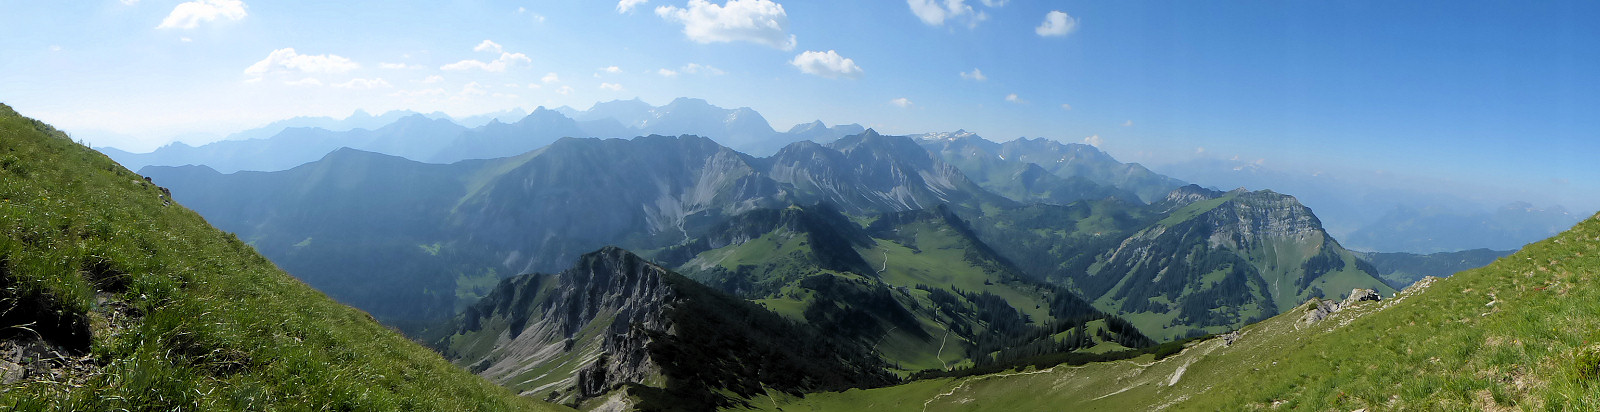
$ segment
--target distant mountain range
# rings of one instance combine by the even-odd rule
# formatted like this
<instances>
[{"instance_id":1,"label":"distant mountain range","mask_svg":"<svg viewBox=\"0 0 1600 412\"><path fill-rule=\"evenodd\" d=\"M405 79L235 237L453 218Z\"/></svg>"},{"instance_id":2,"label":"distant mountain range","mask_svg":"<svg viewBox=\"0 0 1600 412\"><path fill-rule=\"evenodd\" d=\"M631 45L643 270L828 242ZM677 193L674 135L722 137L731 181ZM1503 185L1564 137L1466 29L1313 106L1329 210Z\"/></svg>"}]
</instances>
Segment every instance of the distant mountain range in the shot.
<instances>
[{"instance_id":1,"label":"distant mountain range","mask_svg":"<svg viewBox=\"0 0 1600 412\"><path fill-rule=\"evenodd\" d=\"M797 125L786 132L776 132L760 114L748 108L723 109L700 99L680 98L657 108L638 100L603 102L584 112L565 107L554 110L539 108L528 114L519 109L453 120L442 113L424 114L399 110L374 117L360 110L348 118L297 117L238 133L224 140L195 147L176 142L147 153L131 153L109 147L97 149L128 167L202 165L227 173L238 171L280 171L316 160L328 152L344 147L398 156L417 161L440 163L513 156L548 145L561 137L629 137L653 134L670 135L689 134L713 138L724 144L747 153L767 155L792 142L804 140L827 142L865 130L860 125L825 126L821 121Z\"/></svg>"},{"instance_id":2,"label":"distant mountain range","mask_svg":"<svg viewBox=\"0 0 1600 412\"><path fill-rule=\"evenodd\" d=\"M239 171L278 171L314 161L337 148L347 147L431 163L513 156L543 147L563 137L625 138L654 134L673 136L686 134L707 137L743 153L765 157L798 140L825 143L866 130L858 124L829 126L819 121L799 124L782 133L774 130L760 114L749 108L725 109L700 99L680 98L656 107L637 99L599 102L584 111L564 106L553 109L536 108L531 114L517 109L458 119L440 113L390 112L375 116L359 111L345 119L299 116L235 134L224 140L195 147L175 142L149 153L130 153L112 148L98 149L135 171L147 165L205 165L224 173ZM1160 167L1168 174L1185 177L1208 188L1269 188L1295 196L1318 211L1330 231L1358 250L1423 253L1483 248L1507 250L1551 235L1578 221L1579 215L1566 213L1559 205L1519 214L1487 209L1475 212L1471 201L1385 187L1364 187L1328 174L1302 175L1273 170L1252 162L1198 159ZM917 143L963 171L971 181L990 191L1017 201L1064 204L1079 200L1121 196L1147 203L1159 201L1168 191L1189 183L1157 173L1137 163L1121 163L1091 145L1021 138L1002 143L986 140L971 132L960 131L913 135ZM1506 208L1533 209L1528 205L1511 204Z\"/></svg>"}]
</instances>

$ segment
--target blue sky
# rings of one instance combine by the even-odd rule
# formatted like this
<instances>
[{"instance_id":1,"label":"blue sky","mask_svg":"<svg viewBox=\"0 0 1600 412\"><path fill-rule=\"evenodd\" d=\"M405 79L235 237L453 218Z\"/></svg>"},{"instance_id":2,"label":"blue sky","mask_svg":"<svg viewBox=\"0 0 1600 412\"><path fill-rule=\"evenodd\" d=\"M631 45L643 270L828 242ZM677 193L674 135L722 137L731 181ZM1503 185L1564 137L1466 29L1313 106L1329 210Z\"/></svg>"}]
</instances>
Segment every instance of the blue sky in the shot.
<instances>
[{"instance_id":1,"label":"blue sky","mask_svg":"<svg viewBox=\"0 0 1600 412\"><path fill-rule=\"evenodd\" d=\"M146 150L189 133L223 134L293 116L345 116L357 109L439 111L461 116L521 107L589 106L598 101L639 97L658 106L678 96L702 97L722 107L754 107L781 130L799 122L860 123L892 134L967 129L1001 142L1023 136L1095 143L1120 159L1158 164L1208 157L1256 161L1281 170L1393 176L1550 203L1590 212L1600 207L1600 173L1591 160L1600 154L1600 7L1591 2L1116 2L971 0L965 1L458 1L132 0L0 1L0 101L101 144Z\"/></svg>"}]
</instances>

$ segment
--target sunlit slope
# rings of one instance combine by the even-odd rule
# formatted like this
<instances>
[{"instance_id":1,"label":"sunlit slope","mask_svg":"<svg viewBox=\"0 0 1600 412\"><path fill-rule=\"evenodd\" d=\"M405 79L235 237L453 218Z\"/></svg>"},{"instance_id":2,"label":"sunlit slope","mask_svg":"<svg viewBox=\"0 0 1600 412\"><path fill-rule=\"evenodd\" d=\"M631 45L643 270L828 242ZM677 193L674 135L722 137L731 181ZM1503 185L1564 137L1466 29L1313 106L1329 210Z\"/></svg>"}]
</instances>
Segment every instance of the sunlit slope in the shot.
<instances>
[{"instance_id":1,"label":"sunlit slope","mask_svg":"<svg viewBox=\"0 0 1600 412\"><path fill-rule=\"evenodd\" d=\"M1157 362L1147 359L1013 372L964 379L921 381L889 388L810 395L803 399L774 399L785 411L808 410L1144 410L1155 409L1204 410L1291 407L1319 410L1549 408L1600 409L1600 393L1595 387L1600 364L1600 291L1595 278L1600 265L1600 220L1591 219L1554 238L1540 242L1484 268L1462 272L1450 278L1421 283L1384 301L1354 303L1317 323L1302 322L1312 305L1304 305L1243 329L1230 345L1221 337L1197 343L1179 354Z\"/></svg>"},{"instance_id":2,"label":"sunlit slope","mask_svg":"<svg viewBox=\"0 0 1600 412\"><path fill-rule=\"evenodd\" d=\"M672 264L695 255L679 268L711 286L743 296L787 317L868 344L899 371L941 370L1008 361L1021 357L1069 351L1114 351L1153 344L1125 322L1100 312L1062 287L1030 281L976 238L968 225L946 208L878 215L865 228L826 207L820 205L748 213L734 219L714 236L657 255Z\"/></svg>"},{"instance_id":3,"label":"sunlit slope","mask_svg":"<svg viewBox=\"0 0 1600 412\"><path fill-rule=\"evenodd\" d=\"M22 117L0 104L0 309L0 346L13 355L0 362L7 383L0 387L0 405L19 410L555 410L559 408L531 402L451 365L437 355L382 326L360 311L338 304L282 272L235 237L210 227L200 216L172 202L164 191L47 125Z\"/></svg>"}]
</instances>

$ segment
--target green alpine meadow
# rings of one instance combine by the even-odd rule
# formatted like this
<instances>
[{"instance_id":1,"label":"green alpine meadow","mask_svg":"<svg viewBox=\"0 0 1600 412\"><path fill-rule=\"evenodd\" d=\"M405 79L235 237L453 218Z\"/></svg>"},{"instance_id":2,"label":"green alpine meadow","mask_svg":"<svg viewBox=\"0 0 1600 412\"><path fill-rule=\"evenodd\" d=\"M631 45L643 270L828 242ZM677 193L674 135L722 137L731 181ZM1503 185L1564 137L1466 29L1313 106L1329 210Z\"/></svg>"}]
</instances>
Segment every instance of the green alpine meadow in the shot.
<instances>
[{"instance_id":1,"label":"green alpine meadow","mask_svg":"<svg viewBox=\"0 0 1600 412\"><path fill-rule=\"evenodd\" d=\"M17 410L564 410L522 397L451 365L437 354L374 321L370 315L338 303L282 271L231 234L211 227L201 216L174 202L167 191L72 140L50 125L20 116L8 106L0 106L0 221L4 222L0 239L0 298L6 328L0 334L6 372L0 405Z\"/></svg>"}]
</instances>

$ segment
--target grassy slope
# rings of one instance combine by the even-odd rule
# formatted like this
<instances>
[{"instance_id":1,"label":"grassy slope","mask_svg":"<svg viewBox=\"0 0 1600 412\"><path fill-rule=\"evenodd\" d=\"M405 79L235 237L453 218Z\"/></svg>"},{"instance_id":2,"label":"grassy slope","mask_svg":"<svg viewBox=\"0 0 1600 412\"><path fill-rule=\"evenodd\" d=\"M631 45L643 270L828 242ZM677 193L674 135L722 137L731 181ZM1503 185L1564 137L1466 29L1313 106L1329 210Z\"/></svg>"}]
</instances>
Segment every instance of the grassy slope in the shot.
<instances>
[{"instance_id":1,"label":"grassy slope","mask_svg":"<svg viewBox=\"0 0 1600 412\"><path fill-rule=\"evenodd\" d=\"M0 388L0 404L19 409L101 410L326 409L383 410L558 410L552 406L534 403L456 368L432 352L379 325L363 312L343 306L288 276L233 236L210 227L200 216L176 204L166 204L160 191L104 156L68 140L52 128L20 116L0 104L0 244L0 304L24 311L17 296L29 296L69 317L82 316L91 325L92 341L87 347L88 369L70 382L23 381ZM31 339L31 333L11 333L10 339Z\"/></svg>"},{"instance_id":2,"label":"grassy slope","mask_svg":"<svg viewBox=\"0 0 1600 412\"><path fill-rule=\"evenodd\" d=\"M1110 410L1142 410L1163 407L1198 410L1285 407L1340 410L1369 409L1420 409L1567 408L1586 411L1600 408L1600 395L1593 377L1600 365L1575 361L1583 353L1600 354L1600 278L1600 218L1593 218L1554 238L1530 246L1491 265L1439 280L1420 292L1408 291L1384 302L1359 304L1310 327L1297 327L1305 306L1243 329L1241 339L1229 347L1220 338L1204 341L1158 363L1146 359L990 375L966 379L921 381L895 387L751 402L757 406L783 402L783 410L1071 410L1074 406Z\"/></svg>"},{"instance_id":3,"label":"grassy slope","mask_svg":"<svg viewBox=\"0 0 1600 412\"><path fill-rule=\"evenodd\" d=\"M896 288L895 297L912 309L921 331L893 328L873 345L887 359L899 365L903 371L972 366L973 362L964 352L974 344L955 333L948 333L950 322L966 322L981 329L978 321L971 319L950 319L932 311L935 306L927 291L916 289L919 284L952 291L987 292L1000 296L1011 306L1041 325L1053 320L1049 312L1050 303L1043 290L1016 280L1016 274L1006 273L997 261L979 265L967 259L975 245L948 225L926 221L917 221L899 227L895 233L905 239L877 239L874 245L856 249L876 273L866 275L820 269L808 257L811 253L810 240L802 234L780 229L743 243L705 252L683 266L692 268L715 265L731 270L743 265L756 266L769 273L822 273L873 284L880 283ZM804 309L816 300L811 292L792 283L773 295L755 302L786 317L804 322ZM1124 349L1115 343L1101 342L1095 352ZM1103 329L1104 321L1095 324Z\"/></svg>"}]
</instances>

